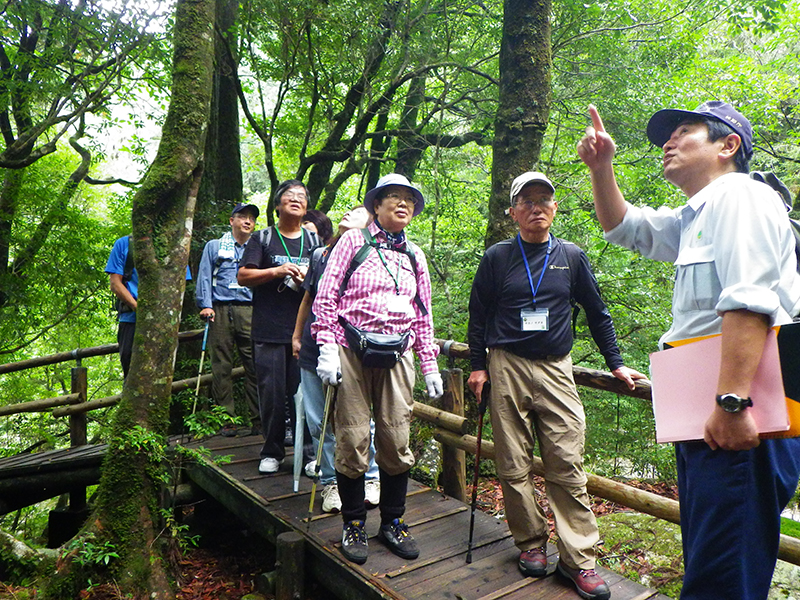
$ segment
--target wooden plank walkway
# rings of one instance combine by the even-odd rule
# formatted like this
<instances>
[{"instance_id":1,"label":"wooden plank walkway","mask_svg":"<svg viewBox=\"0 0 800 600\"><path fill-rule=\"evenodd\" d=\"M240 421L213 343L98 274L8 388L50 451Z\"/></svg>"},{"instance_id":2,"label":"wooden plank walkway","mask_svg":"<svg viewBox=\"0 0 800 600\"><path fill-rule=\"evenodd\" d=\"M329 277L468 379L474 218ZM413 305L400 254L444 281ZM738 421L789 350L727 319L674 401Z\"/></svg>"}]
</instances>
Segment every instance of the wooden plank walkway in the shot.
<instances>
[{"instance_id":1,"label":"wooden plank walkway","mask_svg":"<svg viewBox=\"0 0 800 600\"><path fill-rule=\"evenodd\" d=\"M298 493L293 493L291 455L287 456L277 475L260 475L257 470L262 439L253 437L229 438L213 437L191 446L208 448L212 457L228 456L230 461L222 465L205 459L187 468L193 482L243 520L247 526L274 543L279 533L294 530L304 535L307 543L306 568L325 588L341 599L512 600L576 600L580 598L572 586L558 575L535 579L522 576L517 567L518 553L505 523L479 511L476 515L472 564L465 563L470 516L469 506L410 480L405 519L420 547L420 558L408 562L390 553L376 538L379 522L378 510L370 511L367 519L370 553L367 563L361 566L346 561L339 551L342 527L340 515L321 515L321 487L317 489L314 517L308 522L308 509L312 483L302 476ZM661 595L608 570L597 569L612 588L612 600L670 600ZM555 548L550 546L550 569L555 570Z\"/></svg>"},{"instance_id":2,"label":"wooden plank walkway","mask_svg":"<svg viewBox=\"0 0 800 600\"><path fill-rule=\"evenodd\" d=\"M0 515L37 503L81 487L92 485L99 481L101 464L107 445L86 445L72 448L16 455L0 459Z\"/></svg>"}]
</instances>

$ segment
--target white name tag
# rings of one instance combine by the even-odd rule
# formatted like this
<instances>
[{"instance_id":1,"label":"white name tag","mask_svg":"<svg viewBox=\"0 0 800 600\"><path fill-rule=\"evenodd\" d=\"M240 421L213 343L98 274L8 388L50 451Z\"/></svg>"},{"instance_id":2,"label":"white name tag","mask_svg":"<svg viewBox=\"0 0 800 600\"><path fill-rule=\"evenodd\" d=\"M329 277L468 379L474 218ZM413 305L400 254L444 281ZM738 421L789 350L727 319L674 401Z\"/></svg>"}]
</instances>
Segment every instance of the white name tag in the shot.
<instances>
[{"instance_id":1,"label":"white name tag","mask_svg":"<svg viewBox=\"0 0 800 600\"><path fill-rule=\"evenodd\" d=\"M233 281L228 285L229 289L235 290L234 289L238 290L239 289L243 289L243 286L239 285L237 281Z\"/></svg>"},{"instance_id":2,"label":"white name tag","mask_svg":"<svg viewBox=\"0 0 800 600\"><path fill-rule=\"evenodd\" d=\"M393 294L388 296L387 307L388 312L398 314L410 314L411 310L411 304L408 298L404 296L400 296Z\"/></svg>"},{"instance_id":3,"label":"white name tag","mask_svg":"<svg viewBox=\"0 0 800 600\"><path fill-rule=\"evenodd\" d=\"M532 310L530 309L524 309L520 311L521 321L521 327L522 331L549 331L549 309L545 308Z\"/></svg>"}]
</instances>

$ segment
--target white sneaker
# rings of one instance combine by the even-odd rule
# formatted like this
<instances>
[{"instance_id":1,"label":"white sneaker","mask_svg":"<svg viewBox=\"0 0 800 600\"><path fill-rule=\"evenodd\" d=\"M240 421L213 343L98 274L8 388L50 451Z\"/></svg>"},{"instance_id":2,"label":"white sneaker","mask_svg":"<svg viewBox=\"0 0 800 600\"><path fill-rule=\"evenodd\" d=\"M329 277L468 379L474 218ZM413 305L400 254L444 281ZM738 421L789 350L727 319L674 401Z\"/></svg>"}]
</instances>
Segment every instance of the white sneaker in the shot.
<instances>
[{"instance_id":1,"label":"white sneaker","mask_svg":"<svg viewBox=\"0 0 800 600\"><path fill-rule=\"evenodd\" d=\"M314 478L316 475L315 470L316 472L316 467L317 463L316 460L312 460L312 461L306 464L304 468L305 475L310 478Z\"/></svg>"},{"instance_id":2,"label":"white sneaker","mask_svg":"<svg viewBox=\"0 0 800 600\"><path fill-rule=\"evenodd\" d=\"M321 495L323 499L322 507L322 511L326 513L333 513L341 511L342 504L338 490L337 484L329 484L323 488Z\"/></svg>"},{"instance_id":3,"label":"white sneaker","mask_svg":"<svg viewBox=\"0 0 800 600\"><path fill-rule=\"evenodd\" d=\"M371 479L365 481L365 504L371 507L377 507L380 502L380 481L377 479Z\"/></svg>"},{"instance_id":4,"label":"white sneaker","mask_svg":"<svg viewBox=\"0 0 800 600\"><path fill-rule=\"evenodd\" d=\"M260 461L259 467L258 469L260 473L265 474L269 474L278 472L280 466L280 462L276 459L270 457L266 457Z\"/></svg>"}]
</instances>

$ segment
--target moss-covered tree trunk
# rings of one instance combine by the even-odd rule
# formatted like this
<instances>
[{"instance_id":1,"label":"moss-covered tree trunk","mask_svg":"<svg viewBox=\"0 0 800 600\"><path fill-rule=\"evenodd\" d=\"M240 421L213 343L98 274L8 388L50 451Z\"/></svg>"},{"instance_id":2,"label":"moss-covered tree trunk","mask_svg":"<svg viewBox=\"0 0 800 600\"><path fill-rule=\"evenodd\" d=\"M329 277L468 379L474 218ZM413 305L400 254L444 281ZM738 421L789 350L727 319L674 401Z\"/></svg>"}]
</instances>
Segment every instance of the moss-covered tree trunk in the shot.
<instances>
[{"instance_id":1,"label":"moss-covered tree trunk","mask_svg":"<svg viewBox=\"0 0 800 600\"><path fill-rule=\"evenodd\" d=\"M202 160L210 108L213 53L215 0L177 0L175 21L172 96L158 152L148 175L134 198L132 218L135 262L139 277L139 295L136 332L131 366L115 416L112 440L104 463L96 508L90 531L94 538L89 542L96 547L107 542L120 557L111 559L109 568L95 574L67 566L62 569L73 576L52 579L50 597L73 598L82 578L113 580L129 597L155 599L173 597L161 552L163 539L159 500L170 396L179 322L197 191L202 173Z\"/></svg>"},{"instance_id":2,"label":"moss-covered tree trunk","mask_svg":"<svg viewBox=\"0 0 800 600\"><path fill-rule=\"evenodd\" d=\"M551 0L505 0L503 30L499 61L500 77L499 101L495 125L495 135L493 148L492 187L489 205L490 213L486 239L486 247L510 236L515 230L513 222L504 214L509 205L510 184L516 176L535 167L539 157L548 122L551 102Z\"/></svg>"}]
</instances>

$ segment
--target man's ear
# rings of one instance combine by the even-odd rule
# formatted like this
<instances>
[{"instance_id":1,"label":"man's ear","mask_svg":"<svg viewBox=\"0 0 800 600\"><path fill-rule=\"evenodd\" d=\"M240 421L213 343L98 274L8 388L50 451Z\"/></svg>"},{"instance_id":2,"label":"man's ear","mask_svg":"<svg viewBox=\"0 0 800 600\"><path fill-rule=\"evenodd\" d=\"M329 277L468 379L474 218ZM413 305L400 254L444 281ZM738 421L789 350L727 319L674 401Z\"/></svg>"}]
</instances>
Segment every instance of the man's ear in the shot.
<instances>
[{"instance_id":1,"label":"man's ear","mask_svg":"<svg viewBox=\"0 0 800 600\"><path fill-rule=\"evenodd\" d=\"M741 146L741 139L739 135L731 132L723 141L723 145L720 151L720 157L726 159L732 159L736 154Z\"/></svg>"}]
</instances>

